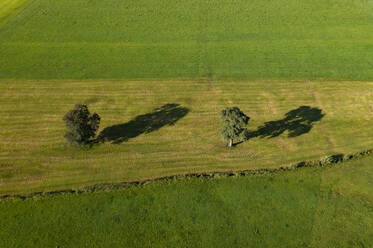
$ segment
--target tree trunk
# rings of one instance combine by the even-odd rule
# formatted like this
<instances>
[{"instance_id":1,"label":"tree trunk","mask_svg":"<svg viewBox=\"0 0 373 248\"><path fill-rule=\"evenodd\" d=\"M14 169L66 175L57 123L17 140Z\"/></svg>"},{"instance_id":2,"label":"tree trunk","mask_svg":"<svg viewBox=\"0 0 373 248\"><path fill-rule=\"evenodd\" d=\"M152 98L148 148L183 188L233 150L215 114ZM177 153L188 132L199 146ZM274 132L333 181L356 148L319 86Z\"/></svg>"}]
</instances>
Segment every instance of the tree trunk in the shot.
<instances>
[{"instance_id":1,"label":"tree trunk","mask_svg":"<svg viewBox=\"0 0 373 248\"><path fill-rule=\"evenodd\" d=\"M228 146L231 147L233 146L233 139L229 139L229 143Z\"/></svg>"}]
</instances>

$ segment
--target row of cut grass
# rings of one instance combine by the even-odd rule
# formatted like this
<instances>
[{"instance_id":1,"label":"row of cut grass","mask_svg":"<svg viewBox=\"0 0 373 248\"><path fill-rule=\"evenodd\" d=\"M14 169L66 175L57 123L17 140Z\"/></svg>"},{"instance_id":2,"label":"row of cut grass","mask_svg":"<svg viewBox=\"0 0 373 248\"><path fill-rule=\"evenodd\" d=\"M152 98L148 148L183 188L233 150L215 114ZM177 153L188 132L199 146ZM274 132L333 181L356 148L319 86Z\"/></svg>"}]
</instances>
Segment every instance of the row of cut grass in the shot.
<instances>
[{"instance_id":1,"label":"row of cut grass","mask_svg":"<svg viewBox=\"0 0 373 248\"><path fill-rule=\"evenodd\" d=\"M183 173L258 168L268 168L321 157L328 154L351 153L373 147L372 137L373 133L372 120L373 84L369 82L320 82L298 81L218 81L214 80L180 81L19 81L1 80L0 85L1 99L0 116L0 194L17 194L73 188L100 183L136 180ZM102 118L100 131L109 130L109 141L87 150L68 147L63 137L65 127L61 118L76 103L87 103L91 111L99 113ZM227 149L225 142L221 140L218 112L226 106L237 106L251 118L248 128L253 131L266 124L280 135L271 139L269 134L264 137L257 136L233 149ZM323 116L295 137L287 137L293 126L282 122L289 111L296 110L302 106L309 106L320 110ZM161 115L153 110L167 104L179 104L178 108L188 109L188 113L180 118L172 125L163 118L170 118L174 110L165 115ZM143 118L154 117L156 121L148 122ZM151 125L158 128L149 132Z\"/></svg>"},{"instance_id":2,"label":"row of cut grass","mask_svg":"<svg viewBox=\"0 0 373 248\"><path fill-rule=\"evenodd\" d=\"M122 79L145 78L198 78L202 77L223 78L261 78L323 79L373 80L373 2L362 0L285 0L267 1L257 0L249 1L211 0L207 1L191 0L182 1L166 0L89 1L81 0L33 0L27 8L0 29L0 79Z\"/></svg>"}]
</instances>

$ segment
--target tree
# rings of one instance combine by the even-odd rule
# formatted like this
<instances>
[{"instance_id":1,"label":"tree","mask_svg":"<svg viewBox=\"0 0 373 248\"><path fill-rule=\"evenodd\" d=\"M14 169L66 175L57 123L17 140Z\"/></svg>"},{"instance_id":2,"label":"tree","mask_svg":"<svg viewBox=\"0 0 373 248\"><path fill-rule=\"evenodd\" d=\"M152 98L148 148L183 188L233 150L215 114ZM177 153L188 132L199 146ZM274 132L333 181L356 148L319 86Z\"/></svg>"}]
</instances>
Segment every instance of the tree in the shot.
<instances>
[{"instance_id":1,"label":"tree","mask_svg":"<svg viewBox=\"0 0 373 248\"><path fill-rule=\"evenodd\" d=\"M94 138L99 127L100 119L99 115L95 113L92 116L90 113L87 106L83 104L76 104L73 110L68 111L63 118L66 124L67 131L64 137L65 137L70 144L77 145L81 145L88 144L91 140L91 138Z\"/></svg>"},{"instance_id":2,"label":"tree","mask_svg":"<svg viewBox=\"0 0 373 248\"><path fill-rule=\"evenodd\" d=\"M223 138L228 141L229 141L228 146L231 147L233 146L233 141L243 135L246 135L247 130L246 130L245 126L246 126L250 118L243 113L238 107L229 107L224 109L220 112L220 116L223 123L222 134Z\"/></svg>"}]
</instances>

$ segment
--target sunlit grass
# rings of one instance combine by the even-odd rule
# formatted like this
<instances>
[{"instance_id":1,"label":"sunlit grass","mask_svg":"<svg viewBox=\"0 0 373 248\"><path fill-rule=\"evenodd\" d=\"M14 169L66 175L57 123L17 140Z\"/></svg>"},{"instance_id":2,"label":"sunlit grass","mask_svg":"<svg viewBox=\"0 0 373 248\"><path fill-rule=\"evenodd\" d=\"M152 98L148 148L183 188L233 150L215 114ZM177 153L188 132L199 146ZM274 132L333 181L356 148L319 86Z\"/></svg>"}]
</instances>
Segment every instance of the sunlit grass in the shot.
<instances>
[{"instance_id":1,"label":"sunlit grass","mask_svg":"<svg viewBox=\"0 0 373 248\"><path fill-rule=\"evenodd\" d=\"M12 15L14 15L23 7L24 7L29 0L1 0L0 3L0 27L5 24L6 21L9 20Z\"/></svg>"},{"instance_id":2,"label":"sunlit grass","mask_svg":"<svg viewBox=\"0 0 373 248\"><path fill-rule=\"evenodd\" d=\"M1 101L0 117L0 193L17 193L68 188L103 182L135 180L165 175L201 171L278 167L285 164L311 159L315 159L327 154L344 153L352 153L373 147L372 109L373 103L373 84L369 82L326 82L290 81L221 81L209 80L187 81L176 80L170 81L4 81L0 82ZM317 121L313 122L310 130L295 137L288 137L289 130L286 130L277 137L256 137L229 150L220 135L219 111L227 106L237 106L251 118L248 127L251 131L255 131L266 122L274 121L280 125L286 113L304 106L320 109L323 117ZM113 126L123 127L115 137L124 139L116 145L114 139L103 144L95 145L91 150L68 147L66 141L63 137L65 129L62 117L76 103L87 103L91 111L99 113L102 118L100 131ZM179 104L178 108L186 110L173 125L162 117L173 118L169 115L151 114L154 110L166 104ZM143 119L148 116L157 117L150 124L160 127L146 134ZM139 124L134 133L133 123ZM129 122L139 116L136 122Z\"/></svg>"}]
</instances>

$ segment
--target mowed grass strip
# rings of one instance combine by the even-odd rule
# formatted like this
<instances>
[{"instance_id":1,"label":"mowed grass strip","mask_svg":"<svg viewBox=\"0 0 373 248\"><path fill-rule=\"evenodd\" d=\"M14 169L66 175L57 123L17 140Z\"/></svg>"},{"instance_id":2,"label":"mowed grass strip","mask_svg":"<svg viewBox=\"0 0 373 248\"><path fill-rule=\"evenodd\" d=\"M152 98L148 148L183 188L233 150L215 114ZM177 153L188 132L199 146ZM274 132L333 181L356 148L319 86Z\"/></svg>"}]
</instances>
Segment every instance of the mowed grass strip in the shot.
<instances>
[{"instance_id":1,"label":"mowed grass strip","mask_svg":"<svg viewBox=\"0 0 373 248\"><path fill-rule=\"evenodd\" d=\"M0 79L71 79L198 78L202 77L223 78L275 78L310 79L321 78L326 79L373 80L373 1L357 0L284 0L268 1L256 0L250 1L210 0L206 1L192 0L179 1L169 0L129 0L123 1L109 0L105 1L97 0L88 1L82 0L34 0L27 8L0 28Z\"/></svg>"},{"instance_id":2,"label":"mowed grass strip","mask_svg":"<svg viewBox=\"0 0 373 248\"><path fill-rule=\"evenodd\" d=\"M223 170L269 168L321 157L328 154L357 152L373 147L372 107L373 103L373 82L249 81L217 81L201 79L197 81L16 81L0 80L1 103L0 109L0 194L17 194L73 188L93 184L136 180L174 174ZM86 103L92 112L98 112L102 118L99 132L107 139L105 143L93 146L90 150L69 147L64 139L65 125L61 117L77 103ZM255 135L248 141L229 150L220 135L219 111L228 106L237 106L251 118L248 127ZM287 113L305 109L313 121L298 123L301 117L296 117L291 123L285 122Z\"/></svg>"},{"instance_id":3,"label":"mowed grass strip","mask_svg":"<svg viewBox=\"0 0 373 248\"><path fill-rule=\"evenodd\" d=\"M27 2L29 2L29 0L1 0L0 3L0 27L5 24L5 23L10 17L14 15L23 7L24 7Z\"/></svg>"},{"instance_id":4,"label":"mowed grass strip","mask_svg":"<svg viewBox=\"0 0 373 248\"><path fill-rule=\"evenodd\" d=\"M110 191L42 197L24 200L9 200L0 202L0 246L5 247L33 246L42 247L222 247L273 247L347 247L373 247L373 190L373 159L369 157L325 168L309 168L273 174L235 178L205 179L188 179L160 182L139 187Z\"/></svg>"}]
</instances>

